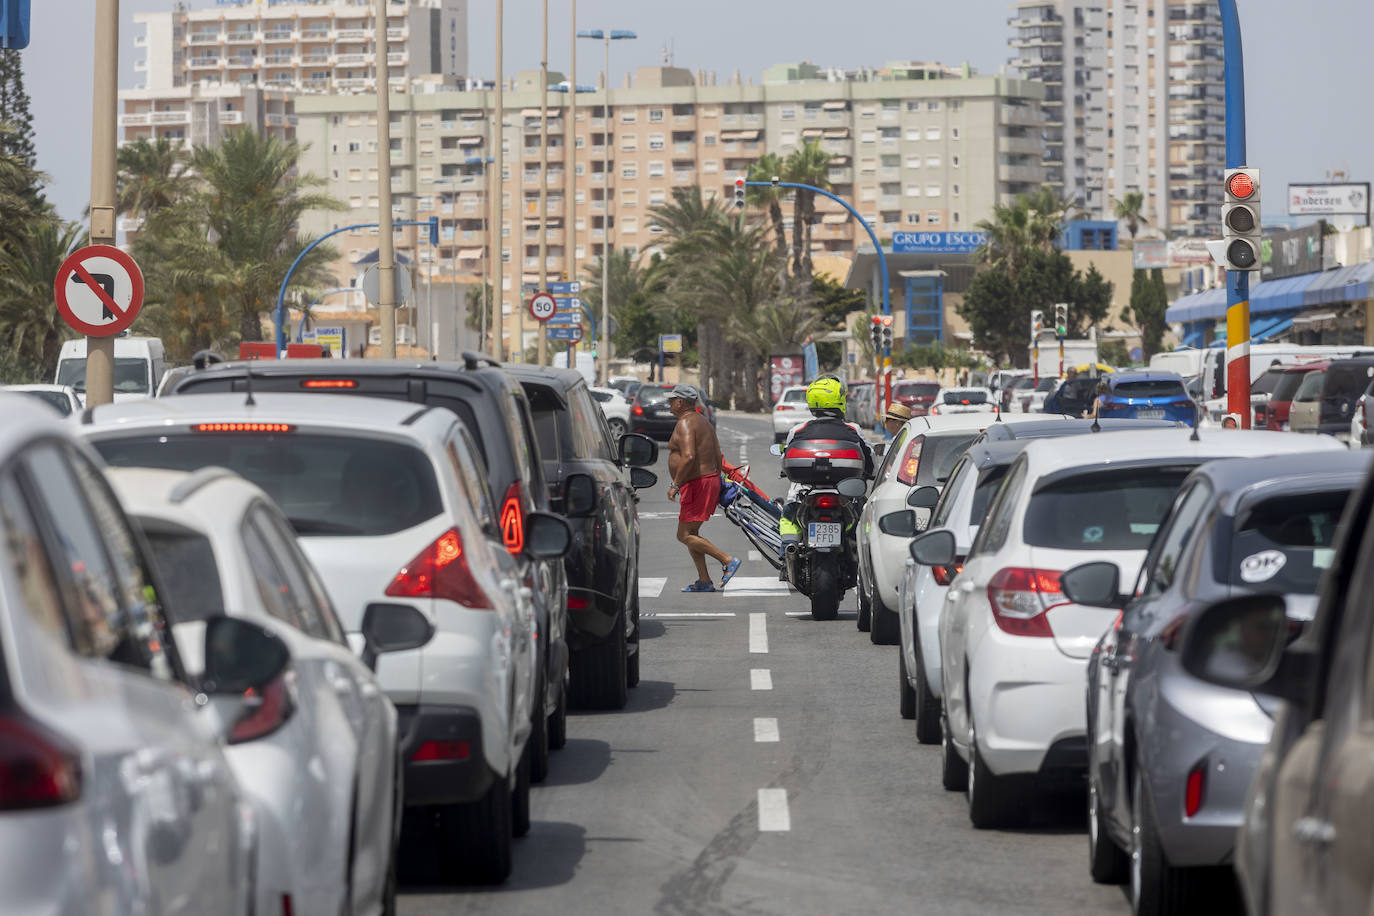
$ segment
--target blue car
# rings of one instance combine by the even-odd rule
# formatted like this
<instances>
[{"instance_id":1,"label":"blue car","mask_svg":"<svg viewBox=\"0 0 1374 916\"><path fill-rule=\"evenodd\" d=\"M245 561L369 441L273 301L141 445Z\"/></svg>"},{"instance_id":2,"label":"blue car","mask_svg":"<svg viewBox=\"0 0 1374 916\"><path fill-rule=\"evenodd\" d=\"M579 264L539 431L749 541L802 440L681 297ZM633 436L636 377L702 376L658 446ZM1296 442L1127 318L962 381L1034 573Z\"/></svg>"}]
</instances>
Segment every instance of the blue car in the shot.
<instances>
[{"instance_id":1,"label":"blue car","mask_svg":"<svg viewBox=\"0 0 1374 916\"><path fill-rule=\"evenodd\" d=\"M1188 395L1178 374L1169 372L1142 371L1117 373L1104 377L1109 387L1106 399L1099 411L1099 416L1109 418L1161 419L1180 422L1190 426L1194 425L1196 417L1195 403Z\"/></svg>"}]
</instances>

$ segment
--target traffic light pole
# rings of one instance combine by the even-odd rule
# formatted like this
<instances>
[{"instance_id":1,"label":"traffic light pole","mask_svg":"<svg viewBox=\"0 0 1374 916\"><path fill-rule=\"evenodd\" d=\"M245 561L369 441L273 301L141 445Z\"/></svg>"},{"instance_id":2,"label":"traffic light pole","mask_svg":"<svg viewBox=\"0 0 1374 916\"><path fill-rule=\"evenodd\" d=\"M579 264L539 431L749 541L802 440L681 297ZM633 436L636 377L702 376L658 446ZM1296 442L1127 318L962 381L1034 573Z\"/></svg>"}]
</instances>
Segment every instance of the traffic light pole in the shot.
<instances>
[{"instance_id":1,"label":"traffic light pole","mask_svg":"<svg viewBox=\"0 0 1374 916\"><path fill-rule=\"evenodd\" d=\"M1241 428L1250 428L1252 417L1250 405L1250 275L1248 271L1228 270L1226 279L1227 293L1227 339L1226 353L1227 413L1239 416ZM1222 23L1224 58L1226 169L1247 167L1243 44L1236 0L1218 0Z\"/></svg>"}]
</instances>

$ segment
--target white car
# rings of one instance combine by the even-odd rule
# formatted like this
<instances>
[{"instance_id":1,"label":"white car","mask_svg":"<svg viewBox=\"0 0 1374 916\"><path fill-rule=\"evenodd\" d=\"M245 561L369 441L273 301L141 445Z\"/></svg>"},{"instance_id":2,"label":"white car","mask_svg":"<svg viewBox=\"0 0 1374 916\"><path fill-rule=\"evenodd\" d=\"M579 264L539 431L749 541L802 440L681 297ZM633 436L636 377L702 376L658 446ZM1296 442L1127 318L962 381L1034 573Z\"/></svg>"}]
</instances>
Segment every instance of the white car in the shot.
<instances>
[{"instance_id":1,"label":"white car","mask_svg":"<svg viewBox=\"0 0 1374 916\"><path fill-rule=\"evenodd\" d=\"M538 674L537 627L530 591L518 580L516 560L502 545L500 527L471 434L451 411L398 401L286 393L175 396L95 408L80 428L111 465L191 470L217 465L234 470L266 491L283 508L305 552L323 578L346 632L356 639L368 614L404 605L423 613L437 632L422 648L390 653L377 660L377 678L398 708L405 804L441 809L443 856L479 881L502 882L511 868L511 837L528 831L529 746ZM526 554L562 557L571 539L566 520L533 511L523 518Z\"/></svg>"},{"instance_id":2,"label":"white car","mask_svg":"<svg viewBox=\"0 0 1374 916\"><path fill-rule=\"evenodd\" d=\"M1231 431L1196 438L1186 429L1075 437L1070 445L1055 439L1032 440L1011 467L992 501L959 575L948 589L940 625L944 709L944 784L951 789L966 785L972 825L982 829L1012 822L1026 810L1024 789L1030 777L1078 777L1086 765L1084 693L1087 661L1099 639L1116 618L1116 610L1078 606L1063 599L1058 581L1062 571L1093 559L1117 563L1123 581L1134 581L1154 533L1190 469L1207 460L1315 450L1302 438L1283 433ZM925 565L953 566L957 557L956 535L946 528L923 533L912 545L913 556ZM1343 447L1332 439L1325 448Z\"/></svg>"},{"instance_id":3,"label":"white car","mask_svg":"<svg viewBox=\"0 0 1374 916\"><path fill-rule=\"evenodd\" d=\"M783 444L793 427L811 418L806 403L806 386L790 386L783 390L772 411L772 420L774 444Z\"/></svg>"},{"instance_id":4,"label":"white car","mask_svg":"<svg viewBox=\"0 0 1374 916\"><path fill-rule=\"evenodd\" d=\"M259 842L256 872L257 912L390 913L395 908L395 850L401 815L400 778L396 760L397 716L371 670L350 647L319 576L301 551L286 518L258 487L227 470L212 467L195 472L116 468L107 474L126 509L148 541L169 608L178 647L190 675L204 676L203 646L207 620L226 615L255 623L273 635L285 648L290 665L262 691L257 709L226 722L226 756L243 790L256 804ZM363 622L371 662L378 652L419 648L434 631L422 613L400 604ZM398 632L412 634L405 642L392 639Z\"/></svg>"},{"instance_id":5,"label":"white car","mask_svg":"<svg viewBox=\"0 0 1374 916\"><path fill-rule=\"evenodd\" d=\"M82 399L73 388L62 385L38 384L5 385L2 390L19 393L42 402L55 410L64 417L80 412L84 406Z\"/></svg>"},{"instance_id":6,"label":"white car","mask_svg":"<svg viewBox=\"0 0 1374 916\"><path fill-rule=\"evenodd\" d=\"M589 391L601 410L615 439L618 440L628 431L631 406L630 402L619 389L611 388L589 387Z\"/></svg>"},{"instance_id":7,"label":"white car","mask_svg":"<svg viewBox=\"0 0 1374 916\"><path fill-rule=\"evenodd\" d=\"M162 590L141 538L129 522L88 448L73 439L73 428L27 398L0 394L0 708L0 880L6 913L65 915L146 913L239 916L250 913L256 823L221 749L218 718L194 699L202 686L187 673L169 635ZM261 661L244 655L234 635L252 637L253 626L230 620L209 654L221 675L248 672ZM252 700L241 693L213 698L244 714L252 712ZM257 671L267 680L274 675L270 662Z\"/></svg>"},{"instance_id":8,"label":"white car","mask_svg":"<svg viewBox=\"0 0 1374 916\"><path fill-rule=\"evenodd\" d=\"M929 411L930 416L944 416L973 413L993 413L995 406L995 400L992 391L985 387L948 387L939 389Z\"/></svg>"},{"instance_id":9,"label":"white car","mask_svg":"<svg viewBox=\"0 0 1374 916\"><path fill-rule=\"evenodd\" d=\"M915 417L908 421L891 441L878 468L858 524L859 587L858 629L868 631L874 644L895 644L898 636L897 603L899 585L908 553L908 542L929 515L928 509L910 526L888 528L879 522L887 515L906 509L908 492L918 484L942 485L958 458L978 434L995 418L990 413L941 417Z\"/></svg>"}]
</instances>

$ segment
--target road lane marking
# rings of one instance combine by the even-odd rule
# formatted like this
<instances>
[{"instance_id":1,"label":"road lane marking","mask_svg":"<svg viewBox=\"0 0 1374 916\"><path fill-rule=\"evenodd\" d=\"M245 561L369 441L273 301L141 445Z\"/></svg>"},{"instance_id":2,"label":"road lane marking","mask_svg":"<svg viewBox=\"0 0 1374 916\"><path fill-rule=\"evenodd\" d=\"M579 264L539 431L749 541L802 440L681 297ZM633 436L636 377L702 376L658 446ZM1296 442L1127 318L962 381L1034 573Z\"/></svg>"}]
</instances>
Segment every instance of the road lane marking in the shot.
<instances>
[{"instance_id":1,"label":"road lane marking","mask_svg":"<svg viewBox=\"0 0 1374 916\"><path fill-rule=\"evenodd\" d=\"M811 617L812 615L810 611L787 611L784 616L798 618ZM857 619L857 611L838 611L836 615L837 619Z\"/></svg>"},{"instance_id":2,"label":"road lane marking","mask_svg":"<svg viewBox=\"0 0 1374 916\"><path fill-rule=\"evenodd\" d=\"M780 788L760 788L757 794L759 832L789 832L791 827L788 805L787 790Z\"/></svg>"},{"instance_id":3,"label":"road lane marking","mask_svg":"<svg viewBox=\"0 0 1374 916\"><path fill-rule=\"evenodd\" d=\"M748 559L751 561L762 561L762 556L760 552L756 550L748 550Z\"/></svg>"},{"instance_id":4,"label":"road lane marking","mask_svg":"<svg viewBox=\"0 0 1374 916\"><path fill-rule=\"evenodd\" d=\"M754 739L756 743L776 743L780 741L778 723L776 718L755 718L753 722L754 732Z\"/></svg>"},{"instance_id":5,"label":"road lane marking","mask_svg":"<svg viewBox=\"0 0 1374 916\"><path fill-rule=\"evenodd\" d=\"M768 641L766 627L766 613L750 613L749 640L749 653L754 654L766 654L768 650Z\"/></svg>"},{"instance_id":6,"label":"road lane marking","mask_svg":"<svg viewBox=\"0 0 1374 916\"><path fill-rule=\"evenodd\" d=\"M791 593L791 586L786 582L778 581L776 576L748 577L736 575L726 585L724 591L727 597L785 597Z\"/></svg>"},{"instance_id":7,"label":"road lane marking","mask_svg":"<svg viewBox=\"0 0 1374 916\"><path fill-rule=\"evenodd\" d=\"M672 511L639 511L637 514L640 520L677 519L680 516L678 511L674 510Z\"/></svg>"},{"instance_id":8,"label":"road lane marking","mask_svg":"<svg viewBox=\"0 0 1374 916\"><path fill-rule=\"evenodd\" d=\"M748 464L747 451L747 446L746 442L741 442L739 449L739 460L738 464L741 466Z\"/></svg>"},{"instance_id":9,"label":"road lane marking","mask_svg":"<svg viewBox=\"0 0 1374 916\"><path fill-rule=\"evenodd\" d=\"M638 581L638 591L640 599L647 598L651 599L660 597L667 581L666 577L640 577Z\"/></svg>"},{"instance_id":10,"label":"road lane marking","mask_svg":"<svg viewBox=\"0 0 1374 916\"><path fill-rule=\"evenodd\" d=\"M640 617L653 618L732 618L737 616L735 612L649 612L647 613L642 613Z\"/></svg>"},{"instance_id":11,"label":"road lane marking","mask_svg":"<svg viewBox=\"0 0 1374 916\"><path fill-rule=\"evenodd\" d=\"M756 669L750 671L751 690L772 690L773 688L770 669Z\"/></svg>"}]
</instances>

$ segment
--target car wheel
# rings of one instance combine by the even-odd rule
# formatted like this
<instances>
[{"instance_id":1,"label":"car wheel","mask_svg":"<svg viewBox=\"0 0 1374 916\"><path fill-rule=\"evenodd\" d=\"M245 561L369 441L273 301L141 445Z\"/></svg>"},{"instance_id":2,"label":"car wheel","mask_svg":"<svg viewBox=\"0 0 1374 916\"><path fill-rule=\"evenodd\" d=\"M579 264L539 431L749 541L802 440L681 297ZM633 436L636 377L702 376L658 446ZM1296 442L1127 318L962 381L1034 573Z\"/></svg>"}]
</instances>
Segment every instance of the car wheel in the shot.
<instances>
[{"instance_id":1,"label":"car wheel","mask_svg":"<svg viewBox=\"0 0 1374 916\"><path fill-rule=\"evenodd\" d=\"M538 678L536 697L536 706L531 718L531 734L528 740L530 757L530 779L534 782L542 782L548 774L550 753L548 727L548 717L545 711L545 683L543 675Z\"/></svg>"},{"instance_id":2,"label":"car wheel","mask_svg":"<svg viewBox=\"0 0 1374 916\"><path fill-rule=\"evenodd\" d=\"M633 651L627 656L626 665L626 685L631 688L636 687L640 680L640 662L642 647L640 635L639 608L638 607L637 583L631 605L632 609L633 633L628 639L628 643L633 647Z\"/></svg>"},{"instance_id":3,"label":"car wheel","mask_svg":"<svg viewBox=\"0 0 1374 916\"><path fill-rule=\"evenodd\" d=\"M909 682L908 671L905 661L905 653L900 648L898 653L899 665L899 709L902 718L908 720L915 718L916 712L916 705L915 692Z\"/></svg>"},{"instance_id":4,"label":"car wheel","mask_svg":"<svg viewBox=\"0 0 1374 916\"><path fill-rule=\"evenodd\" d=\"M950 738L947 720L942 719L941 724L942 762L942 784L945 789L951 791L963 791L967 790L968 772L967 763L959 755Z\"/></svg>"},{"instance_id":5,"label":"car wheel","mask_svg":"<svg viewBox=\"0 0 1374 916\"><path fill-rule=\"evenodd\" d=\"M574 707L586 709L622 709L628 700L627 689L628 672L627 643L623 615L618 615L606 642L586 648L573 654L571 661L571 702Z\"/></svg>"},{"instance_id":6,"label":"car wheel","mask_svg":"<svg viewBox=\"0 0 1374 916\"><path fill-rule=\"evenodd\" d=\"M993 774L987 766L978 750L976 728L970 709L969 716L970 723L968 740L969 758L967 788L970 821L976 829L989 829L1013 825L1017 811L1015 778Z\"/></svg>"},{"instance_id":7,"label":"car wheel","mask_svg":"<svg viewBox=\"0 0 1374 916\"><path fill-rule=\"evenodd\" d=\"M916 736L919 743L933 745L941 742L941 730L940 719L942 711L942 701L931 692L927 675L924 666L924 660L919 638L914 631L915 622L913 619L913 634L916 665L914 693L914 712Z\"/></svg>"},{"instance_id":8,"label":"car wheel","mask_svg":"<svg viewBox=\"0 0 1374 916\"><path fill-rule=\"evenodd\" d=\"M1087 802L1089 857L1090 873L1094 882L1104 884L1121 884L1126 880L1131 859L1111 838L1104 822L1097 780L1090 760L1089 766ZM1090 754L1092 745L1090 736L1089 742Z\"/></svg>"},{"instance_id":9,"label":"car wheel","mask_svg":"<svg viewBox=\"0 0 1374 916\"><path fill-rule=\"evenodd\" d=\"M1153 801L1143 776L1141 763L1137 758L1132 787L1132 822L1129 866L1130 878L1130 898L1133 912L1139 916L1170 916L1194 911L1210 887L1212 877L1219 870L1196 868L1176 868L1168 864L1159 835L1153 808Z\"/></svg>"},{"instance_id":10,"label":"car wheel","mask_svg":"<svg viewBox=\"0 0 1374 916\"><path fill-rule=\"evenodd\" d=\"M549 716L547 725L549 745L551 749L562 749L567 743L567 716L569 685L567 676L565 674L563 681L553 713Z\"/></svg>"},{"instance_id":11,"label":"car wheel","mask_svg":"<svg viewBox=\"0 0 1374 916\"><path fill-rule=\"evenodd\" d=\"M483 797L474 802L445 807L441 812L441 827L445 840L446 858L464 878L483 884L500 884L508 878L512 865L512 793L509 778L496 777Z\"/></svg>"},{"instance_id":12,"label":"car wheel","mask_svg":"<svg viewBox=\"0 0 1374 916\"><path fill-rule=\"evenodd\" d=\"M900 633L900 623L896 613L886 606L875 584L870 597L870 640L875 645L894 645L898 642Z\"/></svg>"},{"instance_id":13,"label":"car wheel","mask_svg":"<svg viewBox=\"0 0 1374 916\"><path fill-rule=\"evenodd\" d=\"M528 740L516 768L515 786L512 792L510 801L512 813L511 820L511 831L513 837L523 837L529 832L531 819L530 813L531 770L532 754Z\"/></svg>"},{"instance_id":14,"label":"car wheel","mask_svg":"<svg viewBox=\"0 0 1374 916\"><path fill-rule=\"evenodd\" d=\"M871 625L871 604L863 584L863 577L860 573L857 590L859 600L856 618L857 629L862 632L868 632Z\"/></svg>"},{"instance_id":15,"label":"car wheel","mask_svg":"<svg viewBox=\"0 0 1374 916\"><path fill-rule=\"evenodd\" d=\"M627 431L627 426L626 422L618 418L611 418L607 422L614 439L617 441L625 435Z\"/></svg>"}]
</instances>

